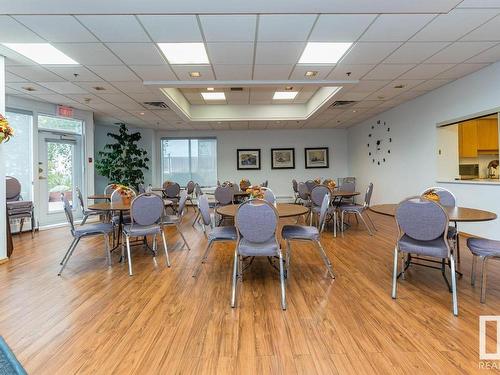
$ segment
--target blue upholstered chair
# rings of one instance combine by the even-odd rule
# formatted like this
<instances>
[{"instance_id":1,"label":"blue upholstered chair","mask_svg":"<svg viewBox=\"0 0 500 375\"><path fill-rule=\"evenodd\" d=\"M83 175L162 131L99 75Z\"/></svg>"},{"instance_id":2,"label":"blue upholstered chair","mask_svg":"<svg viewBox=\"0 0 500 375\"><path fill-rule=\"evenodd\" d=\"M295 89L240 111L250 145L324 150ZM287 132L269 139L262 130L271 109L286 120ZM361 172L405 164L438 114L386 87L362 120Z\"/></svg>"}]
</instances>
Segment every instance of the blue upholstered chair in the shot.
<instances>
[{"instance_id":1,"label":"blue upholstered chair","mask_svg":"<svg viewBox=\"0 0 500 375\"><path fill-rule=\"evenodd\" d=\"M79 188L77 186L76 188L77 198L79 202L80 206L83 216L83 218L81 222L81 226L85 224L89 216L97 216L105 213L101 211L89 210L88 211L85 207L83 197L81 192Z\"/></svg>"},{"instance_id":2,"label":"blue upholstered chair","mask_svg":"<svg viewBox=\"0 0 500 375\"><path fill-rule=\"evenodd\" d=\"M265 188L264 191L264 195L263 199L267 201L269 203L273 205L276 205L277 200L275 195L271 189L267 188Z\"/></svg>"},{"instance_id":3,"label":"blue upholstered chair","mask_svg":"<svg viewBox=\"0 0 500 375\"><path fill-rule=\"evenodd\" d=\"M392 285L392 298L396 299L398 272L398 258L403 254L403 267L401 273L403 279L405 270L412 264L419 264L412 261L412 255L438 258L443 261L443 265L442 272L444 277L444 261L448 261L451 272L451 286L453 313L456 317L458 313L457 291L456 284L455 260L447 238L447 234L449 223L448 217L442 206L435 202L419 197L412 197L401 202L396 209L396 221L399 229L399 233L394 252L393 284ZM405 254L407 254L408 258L405 262Z\"/></svg>"},{"instance_id":4,"label":"blue upholstered chair","mask_svg":"<svg viewBox=\"0 0 500 375\"><path fill-rule=\"evenodd\" d=\"M281 306L284 311L286 308L286 299L284 269L284 263L279 243L276 236L278 220L279 217L275 207L264 200L256 199L252 199L241 204L236 212L235 221L238 234L238 239L235 251L233 271L233 278L231 300L231 307L236 307L237 280L242 274L241 257L255 257L259 256L272 257L277 257L279 260L279 264L281 287Z\"/></svg>"},{"instance_id":5,"label":"blue upholstered chair","mask_svg":"<svg viewBox=\"0 0 500 375\"><path fill-rule=\"evenodd\" d=\"M181 228L182 221L184 213L185 205L187 198L187 192L183 190L180 194L179 202L177 211L175 215L164 215L162 222L162 226L175 226L178 232L182 238L184 243L182 247L187 246L188 250L191 250L188 243L185 238Z\"/></svg>"},{"instance_id":6,"label":"blue upholstered chair","mask_svg":"<svg viewBox=\"0 0 500 375\"><path fill-rule=\"evenodd\" d=\"M128 187L124 187L126 188L115 189L112 193L110 198L111 202L121 202L122 198L121 191L126 190L126 193L130 195L132 199L136 197L136 191ZM114 213L111 219L111 220L114 225L119 225L120 215L116 213ZM130 214L128 213L122 213L122 217L124 225L125 224L130 224Z\"/></svg>"},{"instance_id":7,"label":"blue upholstered chair","mask_svg":"<svg viewBox=\"0 0 500 375\"><path fill-rule=\"evenodd\" d=\"M315 181L311 180L307 180L305 183L305 184L307 187L309 194L312 190L317 184Z\"/></svg>"},{"instance_id":8,"label":"blue upholstered chair","mask_svg":"<svg viewBox=\"0 0 500 375\"><path fill-rule=\"evenodd\" d=\"M487 269L487 261L490 259L500 260L500 241L477 238L469 238L467 241L467 245L472 253L473 255L471 277L471 286L475 285L477 262L477 258L481 259L481 293L480 302L485 304L486 291Z\"/></svg>"},{"instance_id":9,"label":"blue upholstered chair","mask_svg":"<svg viewBox=\"0 0 500 375\"><path fill-rule=\"evenodd\" d=\"M111 195L116 189L116 184L108 184L105 188L103 193L106 195Z\"/></svg>"},{"instance_id":10,"label":"blue upholstered chair","mask_svg":"<svg viewBox=\"0 0 500 375\"><path fill-rule=\"evenodd\" d=\"M6 176L6 203L9 221L19 220L19 233L22 233L23 226L25 219L30 219L31 223L31 235L33 239L35 228L34 206L32 201L24 201L21 194L21 184L17 178L10 176Z\"/></svg>"},{"instance_id":11,"label":"blue upholstered chair","mask_svg":"<svg viewBox=\"0 0 500 375\"><path fill-rule=\"evenodd\" d=\"M197 203L198 201L198 200L203 194L203 192L200 187L198 183L196 183L194 187L193 192L195 196ZM194 227L197 222L199 221L200 217L200 212L198 208L197 210L195 205L195 208L196 214L192 223L192 227Z\"/></svg>"},{"instance_id":12,"label":"blue upholstered chair","mask_svg":"<svg viewBox=\"0 0 500 375\"><path fill-rule=\"evenodd\" d=\"M197 276L203 264L207 261L208 255L213 243L217 241L236 241L238 236L235 226L229 226L215 227L211 218L209 203L206 196L203 195L198 198L198 208L202 221L202 226L204 234L208 241L208 243L200 264L193 273L193 277Z\"/></svg>"},{"instance_id":13,"label":"blue upholstered chair","mask_svg":"<svg viewBox=\"0 0 500 375\"><path fill-rule=\"evenodd\" d=\"M292 179L292 186L294 197L294 204L297 204L300 198L298 192L298 182L294 179Z\"/></svg>"},{"instance_id":14,"label":"blue upholstered chair","mask_svg":"<svg viewBox=\"0 0 500 375\"><path fill-rule=\"evenodd\" d=\"M330 202L330 195L326 194L323 198L320 208L318 228L313 226L287 225L283 226L281 234L282 238L286 241L287 245L286 260L287 275L290 269L291 249L290 241L298 240L307 241L311 241L315 243L326 266L331 278L335 278L331 263L322 246L320 240L320 235L324 228Z\"/></svg>"},{"instance_id":15,"label":"blue upholstered chair","mask_svg":"<svg viewBox=\"0 0 500 375\"><path fill-rule=\"evenodd\" d=\"M155 257L157 253L157 235L161 234L166 260L167 267L170 267L170 263L166 241L164 233L160 224L164 210L164 206L162 198L155 194L145 193L134 198L131 204L130 215L131 223L123 227L123 233L126 241L129 275L133 276L131 254L130 237L145 237L149 235L153 235L153 251ZM123 255L124 245L122 241L122 257Z\"/></svg>"},{"instance_id":16,"label":"blue upholstered chair","mask_svg":"<svg viewBox=\"0 0 500 375\"><path fill-rule=\"evenodd\" d=\"M362 205L351 204L349 205L342 205L339 207L341 212L341 230L344 231L344 219L345 215L351 214L356 216L360 218L363 223L371 236L373 233L370 228L364 216L366 216L374 229L377 230L375 226L368 213L368 211L370 204L373 191L373 183L370 183L365 193L364 201Z\"/></svg>"},{"instance_id":17,"label":"blue upholstered chair","mask_svg":"<svg viewBox=\"0 0 500 375\"><path fill-rule=\"evenodd\" d=\"M313 187L310 193L311 209L310 221L310 225L312 225L314 217L318 217L320 213L322 204L323 202L323 198L327 195L329 195L330 191L328 187L324 185L317 185Z\"/></svg>"},{"instance_id":18,"label":"blue upholstered chair","mask_svg":"<svg viewBox=\"0 0 500 375\"><path fill-rule=\"evenodd\" d=\"M104 235L105 250L109 267L111 264L111 257L109 249L109 235L113 230L113 225L110 223L103 223L91 224L75 227L73 216L72 209L66 197L61 192L61 199L63 203L67 220L70 225L71 233L73 237L73 240L59 265L62 266L58 274L60 276L67 264L81 238L91 236L100 235Z\"/></svg>"},{"instance_id":19,"label":"blue upholstered chair","mask_svg":"<svg viewBox=\"0 0 500 375\"><path fill-rule=\"evenodd\" d=\"M231 204L233 204L234 199L234 195L235 189L231 186L225 185L227 186L219 186L215 189L214 193L215 201L214 208L215 208ZM219 220L218 216L216 220L218 226L222 221L222 216Z\"/></svg>"},{"instance_id":20,"label":"blue upholstered chair","mask_svg":"<svg viewBox=\"0 0 500 375\"><path fill-rule=\"evenodd\" d=\"M268 180L264 180L266 181L262 182L260 186L262 187L266 187L267 189L268 185Z\"/></svg>"},{"instance_id":21,"label":"blue upholstered chair","mask_svg":"<svg viewBox=\"0 0 500 375\"><path fill-rule=\"evenodd\" d=\"M176 212L176 206L179 201L179 196L181 189L179 184L175 182L174 183L168 182L170 181L165 181L163 184L163 194L165 198L173 203L174 204L170 207L173 209L174 213Z\"/></svg>"}]
</instances>

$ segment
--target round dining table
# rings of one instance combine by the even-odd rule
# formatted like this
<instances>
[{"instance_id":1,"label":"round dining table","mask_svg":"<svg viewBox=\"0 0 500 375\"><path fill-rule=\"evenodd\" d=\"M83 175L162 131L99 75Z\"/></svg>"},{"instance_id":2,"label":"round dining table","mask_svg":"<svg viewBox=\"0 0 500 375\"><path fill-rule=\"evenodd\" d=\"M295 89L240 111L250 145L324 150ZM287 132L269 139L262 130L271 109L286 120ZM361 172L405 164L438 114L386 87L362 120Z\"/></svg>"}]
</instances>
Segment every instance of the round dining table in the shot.
<instances>
[{"instance_id":1,"label":"round dining table","mask_svg":"<svg viewBox=\"0 0 500 375\"><path fill-rule=\"evenodd\" d=\"M478 222L491 221L496 219L497 215L493 212L477 209L464 207L454 206L456 207L443 206L443 208L448 215L450 221L455 222ZM388 216L394 217L398 204L382 204L376 205L369 207L372 212Z\"/></svg>"},{"instance_id":2,"label":"round dining table","mask_svg":"<svg viewBox=\"0 0 500 375\"><path fill-rule=\"evenodd\" d=\"M94 194L87 197L88 199L97 200L103 199L108 200L112 197L111 196L110 194Z\"/></svg>"},{"instance_id":3,"label":"round dining table","mask_svg":"<svg viewBox=\"0 0 500 375\"><path fill-rule=\"evenodd\" d=\"M280 218L284 218L291 217L300 216L308 213L309 209L301 205L285 203L277 203L276 206L277 211ZM216 210L218 214L222 216L233 217L235 216L239 205L232 204L224 206L218 207Z\"/></svg>"}]
</instances>

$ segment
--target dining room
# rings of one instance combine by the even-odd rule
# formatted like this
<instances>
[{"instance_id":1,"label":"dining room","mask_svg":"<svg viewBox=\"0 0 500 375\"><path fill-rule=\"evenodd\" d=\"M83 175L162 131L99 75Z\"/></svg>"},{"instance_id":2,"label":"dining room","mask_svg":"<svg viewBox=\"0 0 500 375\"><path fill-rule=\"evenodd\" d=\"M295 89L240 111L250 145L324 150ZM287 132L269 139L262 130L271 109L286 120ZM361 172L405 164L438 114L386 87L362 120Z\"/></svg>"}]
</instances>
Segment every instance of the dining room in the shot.
<instances>
[{"instance_id":1,"label":"dining room","mask_svg":"<svg viewBox=\"0 0 500 375\"><path fill-rule=\"evenodd\" d=\"M498 177L500 90L500 3L493 1L423 0L418 2L322 1L264 2L143 1L76 2L27 0L0 4L0 175L0 193L0 374L258 374L483 373L500 369L500 183Z\"/></svg>"}]
</instances>

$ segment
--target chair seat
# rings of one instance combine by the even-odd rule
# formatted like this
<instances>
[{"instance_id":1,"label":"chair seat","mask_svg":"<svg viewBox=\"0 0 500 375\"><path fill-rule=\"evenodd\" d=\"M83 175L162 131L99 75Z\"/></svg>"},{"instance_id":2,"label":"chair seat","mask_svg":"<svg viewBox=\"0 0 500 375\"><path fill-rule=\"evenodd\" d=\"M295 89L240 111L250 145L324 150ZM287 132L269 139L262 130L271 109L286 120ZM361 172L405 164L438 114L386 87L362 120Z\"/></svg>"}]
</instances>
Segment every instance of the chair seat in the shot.
<instances>
[{"instance_id":1,"label":"chair seat","mask_svg":"<svg viewBox=\"0 0 500 375\"><path fill-rule=\"evenodd\" d=\"M364 211L365 211L366 208L365 207L361 205L349 204L341 204L339 208L340 208L341 211L346 212L356 212L360 213Z\"/></svg>"},{"instance_id":2,"label":"chair seat","mask_svg":"<svg viewBox=\"0 0 500 375\"><path fill-rule=\"evenodd\" d=\"M113 230L113 225L110 223L97 223L95 224L89 224L82 226L75 227L74 234L75 237L79 237L96 234L107 234L112 232Z\"/></svg>"},{"instance_id":3,"label":"chair seat","mask_svg":"<svg viewBox=\"0 0 500 375\"><path fill-rule=\"evenodd\" d=\"M84 210L83 214L87 216L93 216L102 214L106 213L104 211L88 210Z\"/></svg>"},{"instance_id":4,"label":"chair seat","mask_svg":"<svg viewBox=\"0 0 500 375\"><path fill-rule=\"evenodd\" d=\"M422 241L416 240L410 237L405 234L399 241L398 243L400 251L408 253L426 256L441 258L448 258L448 249L445 242L442 237L436 239L431 241Z\"/></svg>"},{"instance_id":5,"label":"chair seat","mask_svg":"<svg viewBox=\"0 0 500 375\"><path fill-rule=\"evenodd\" d=\"M13 220L18 219L29 218L27 217L31 218L32 214L32 211L28 211L30 212L24 212L10 213L9 211L9 219Z\"/></svg>"},{"instance_id":6,"label":"chair seat","mask_svg":"<svg viewBox=\"0 0 500 375\"><path fill-rule=\"evenodd\" d=\"M208 235L208 239L209 241L218 240L237 240L238 235L237 234L236 228L233 226L224 226L220 227L214 227L210 232Z\"/></svg>"},{"instance_id":7,"label":"chair seat","mask_svg":"<svg viewBox=\"0 0 500 375\"><path fill-rule=\"evenodd\" d=\"M239 254L245 256L274 256L278 254L279 247L274 236L266 242L259 243L251 242L243 238L239 241L238 252Z\"/></svg>"},{"instance_id":8,"label":"chair seat","mask_svg":"<svg viewBox=\"0 0 500 375\"><path fill-rule=\"evenodd\" d=\"M474 255L485 256L500 256L500 241L484 239L476 238L469 238L467 241L467 245L471 251Z\"/></svg>"},{"instance_id":9,"label":"chair seat","mask_svg":"<svg viewBox=\"0 0 500 375\"><path fill-rule=\"evenodd\" d=\"M312 226L288 225L283 226L281 234L283 239L287 240L298 239L304 239L317 241L320 237L319 231L316 227Z\"/></svg>"},{"instance_id":10,"label":"chair seat","mask_svg":"<svg viewBox=\"0 0 500 375\"><path fill-rule=\"evenodd\" d=\"M125 225L123 229L123 231L126 235L133 236L142 236L158 234L162 231L160 225L156 224L149 225L145 226L134 224L133 226L131 225Z\"/></svg>"},{"instance_id":11,"label":"chair seat","mask_svg":"<svg viewBox=\"0 0 500 375\"><path fill-rule=\"evenodd\" d=\"M163 219L162 223L167 225L170 224L175 224L179 223L180 220L178 216L176 215L165 215L163 218Z\"/></svg>"}]
</instances>

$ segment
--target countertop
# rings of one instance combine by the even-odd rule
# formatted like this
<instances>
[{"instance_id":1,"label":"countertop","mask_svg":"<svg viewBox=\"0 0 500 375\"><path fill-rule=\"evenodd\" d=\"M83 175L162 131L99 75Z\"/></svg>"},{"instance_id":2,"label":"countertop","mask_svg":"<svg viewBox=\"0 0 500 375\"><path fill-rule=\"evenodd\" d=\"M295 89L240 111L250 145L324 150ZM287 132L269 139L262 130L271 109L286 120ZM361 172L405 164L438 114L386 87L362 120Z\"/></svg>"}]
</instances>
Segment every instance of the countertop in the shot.
<instances>
[{"instance_id":1,"label":"countertop","mask_svg":"<svg viewBox=\"0 0 500 375\"><path fill-rule=\"evenodd\" d=\"M440 183L462 184L468 184L487 185L500 185L500 179L480 179L482 178L467 180L458 180L446 178L442 178L444 179L438 179L437 182Z\"/></svg>"}]
</instances>

